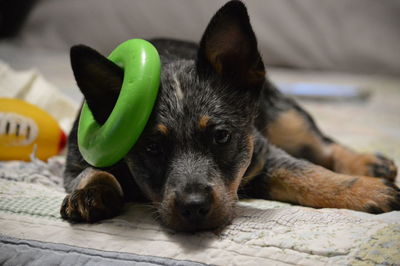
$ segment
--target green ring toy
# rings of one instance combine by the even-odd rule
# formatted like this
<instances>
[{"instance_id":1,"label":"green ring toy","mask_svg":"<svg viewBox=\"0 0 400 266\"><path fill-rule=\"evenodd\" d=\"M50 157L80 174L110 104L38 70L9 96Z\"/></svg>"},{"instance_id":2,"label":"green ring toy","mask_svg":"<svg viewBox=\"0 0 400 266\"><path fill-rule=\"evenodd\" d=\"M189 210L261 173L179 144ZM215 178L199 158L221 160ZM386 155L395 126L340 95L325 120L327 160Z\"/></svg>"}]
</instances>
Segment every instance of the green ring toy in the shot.
<instances>
[{"instance_id":1,"label":"green ring toy","mask_svg":"<svg viewBox=\"0 0 400 266\"><path fill-rule=\"evenodd\" d=\"M102 125L98 125L85 101L81 111L78 129L78 145L80 152L85 160L90 164L96 167L107 167L114 164L124 157L133 146L143 131L152 111L158 92L160 80L160 71L161 67L159 55L155 47L147 41L139 39L132 39L122 43L109 55L108 59L120 66L124 69L124 78L121 90L115 106L107 121Z\"/></svg>"}]
</instances>

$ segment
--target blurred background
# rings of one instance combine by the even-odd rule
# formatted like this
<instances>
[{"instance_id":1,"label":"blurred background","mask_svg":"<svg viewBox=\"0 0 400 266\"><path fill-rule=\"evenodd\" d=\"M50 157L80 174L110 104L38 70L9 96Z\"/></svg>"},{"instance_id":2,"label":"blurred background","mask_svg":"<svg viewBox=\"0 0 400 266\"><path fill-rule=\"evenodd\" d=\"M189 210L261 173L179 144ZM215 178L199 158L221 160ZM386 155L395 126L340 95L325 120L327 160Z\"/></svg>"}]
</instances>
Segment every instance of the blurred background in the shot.
<instances>
[{"instance_id":1,"label":"blurred background","mask_svg":"<svg viewBox=\"0 0 400 266\"><path fill-rule=\"evenodd\" d=\"M267 67L267 75L278 84L313 84L310 88L314 89L321 85L347 86L368 91L369 96L350 101L327 100L322 97L312 101L305 101L305 106L317 119L322 128L341 141L365 151L381 150L390 156L399 158L400 134L400 1L396 0L301 0L246 0L252 24L258 39L259 47ZM85 0L1 0L0 5L0 59L14 69L19 70L35 69L49 81L76 102L80 101L81 95L75 84L69 63L69 48L75 44L86 44L106 55L125 39L161 37L198 41L212 16L226 1L222 0Z\"/></svg>"},{"instance_id":2,"label":"blurred background","mask_svg":"<svg viewBox=\"0 0 400 266\"><path fill-rule=\"evenodd\" d=\"M222 0L112 0L16 0L10 1L2 0L0 6L0 33L2 37L0 52L0 58L17 68L37 67L46 74L58 75L58 60L68 63L67 55L71 45L82 43L90 46L107 55L120 42L130 38L168 37L194 41L198 41L211 17L226 1ZM300 1L286 0L245 0L259 43L259 48L262 53L267 66L307 70L326 70L355 73L396 75L400 75L400 1L396 0L375 1L371 0L304 0ZM50 59L48 67L43 64L45 59ZM69 67L60 70L69 72ZM54 68L57 73L51 71L47 68Z\"/></svg>"}]
</instances>

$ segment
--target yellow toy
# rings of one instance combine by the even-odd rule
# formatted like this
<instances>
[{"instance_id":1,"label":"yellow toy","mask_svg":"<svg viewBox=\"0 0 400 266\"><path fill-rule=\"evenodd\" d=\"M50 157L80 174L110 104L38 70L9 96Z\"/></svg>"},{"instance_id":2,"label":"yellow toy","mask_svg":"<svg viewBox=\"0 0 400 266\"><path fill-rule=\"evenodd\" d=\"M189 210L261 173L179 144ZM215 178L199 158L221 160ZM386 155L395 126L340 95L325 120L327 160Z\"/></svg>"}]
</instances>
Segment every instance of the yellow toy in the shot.
<instances>
[{"instance_id":1,"label":"yellow toy","mask_svg":"<svg viewBox=\"0 0 400 266\"><path fill-rule=\"evenodd\" d=\"M66 141L66 136L59 126L57 121L45 111L36 106L18 99L0 98L0 160L29 160L31 154L34 150L36 144L36 157L42 160L46 160L50 157L56 155L65 147Z\"/></svg>"}]
</instances>

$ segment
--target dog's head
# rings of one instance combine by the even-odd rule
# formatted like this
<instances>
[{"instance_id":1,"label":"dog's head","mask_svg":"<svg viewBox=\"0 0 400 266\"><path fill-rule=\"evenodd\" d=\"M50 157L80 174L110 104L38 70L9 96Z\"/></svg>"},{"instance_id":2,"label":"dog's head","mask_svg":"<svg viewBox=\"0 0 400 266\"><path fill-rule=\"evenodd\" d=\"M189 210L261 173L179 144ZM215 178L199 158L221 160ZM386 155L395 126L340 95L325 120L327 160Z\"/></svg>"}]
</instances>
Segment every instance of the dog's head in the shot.
<instances>
[{"instance_id":1,"label":"dog's head","mask_svg":"<svg viewBox=\"0 0 400 266\"><path fill-rule=\"evenodd\" d=\"M135 180L147 197L156 204L162 221L169 227L182 231L209 229L223 225L230 221L233 215L233 207L236 200L238 187L252 157L253 147L254 120L261 89L265 80L264 65L257 49L257 44L245 6L240 1L231 1L221 8L211 20L201 40L195 59L170 60L163 57L161 83L158 97L150 119L138 142L124 158ZM123 80L123 71L117 66L95 51L85 46L76 46L71 49L71 62L76 79L95 118L100 124L105 122L115 103Z\"/></svg>"}]
</instances>

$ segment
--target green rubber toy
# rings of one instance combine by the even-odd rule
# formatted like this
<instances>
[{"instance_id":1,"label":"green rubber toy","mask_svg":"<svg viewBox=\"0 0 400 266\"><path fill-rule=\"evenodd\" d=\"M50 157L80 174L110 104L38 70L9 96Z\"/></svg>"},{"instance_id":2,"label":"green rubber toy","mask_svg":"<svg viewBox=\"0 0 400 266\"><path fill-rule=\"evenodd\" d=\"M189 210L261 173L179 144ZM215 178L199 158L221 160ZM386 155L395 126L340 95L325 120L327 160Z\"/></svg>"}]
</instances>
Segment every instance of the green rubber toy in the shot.
<instances>
[{"instance_id":1,"label":"green rubber toy","mask_svg":"<svg viewBox=\"0 0 400 266\"><path fill-rule=\"evenodd\" d=\"M155 47L147 41L139 39L132 39L121 43L107 58L124 69L124 78L121 90L115 106L107 121L102 125L98 125L85 101L81 111L78 129L78 145L80 152L85 160L94 167L107 167L114 164L124 157L135 144L144 129L152 111L155 102L157 97L160 80L160 73L161 65L159 56Z\"/></svg>"}]
</instances>

